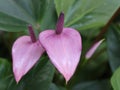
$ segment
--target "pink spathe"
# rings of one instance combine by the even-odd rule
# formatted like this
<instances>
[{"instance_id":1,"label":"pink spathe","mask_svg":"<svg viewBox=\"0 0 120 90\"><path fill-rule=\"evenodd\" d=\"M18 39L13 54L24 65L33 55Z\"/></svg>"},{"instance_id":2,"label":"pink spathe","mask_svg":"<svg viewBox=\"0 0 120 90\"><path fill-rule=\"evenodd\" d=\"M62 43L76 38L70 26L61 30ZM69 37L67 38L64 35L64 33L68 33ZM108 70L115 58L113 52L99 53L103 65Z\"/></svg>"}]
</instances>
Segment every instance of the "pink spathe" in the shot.
<instances>
[{"instance_id":1,"label":"pink spathe","mask_svg":"<svg viewBox=\"0 0 120 90\"><path fill-rule=\"evenodd\" d=\"M87 51L86 56L85 54L86 59L90 59L96 50L104 40L104 39L101 40L93 44L93 46Z\"/></svg>"},{"instance_id":2,"label":"pink spathe","mask_svg":"<svg viewBox=\"0 0 120 90\"><path fill-rule=\"evenodd\" d=\"M54 30L47 30L40 33L39 38L39 39L41 43L45 49L51 61L61 74L65 77L66 81L67 82L68 82L74 73L79 62L81 54L82 48L82 44L81 37L78 31L74 29L70 28L63 28L63 30L60 34L56 34L56 31Z\"/></svg>"},{"instance_id":3,"label":"pink spathe","mask_svg":"<svg viewBox=\"0 0 120 90\"><path fill-rule=\"evenodd\" d=\"M28 72L39 59L40 57L43 53L45 51L41 45L39 41L39 40L33 43L30 37L31 36L23 36L19 38L18 38L13 45L12 50L13 66L13 70L15 78L17 82L18 83L21 78Z\"/></svg>"}]
</instances>

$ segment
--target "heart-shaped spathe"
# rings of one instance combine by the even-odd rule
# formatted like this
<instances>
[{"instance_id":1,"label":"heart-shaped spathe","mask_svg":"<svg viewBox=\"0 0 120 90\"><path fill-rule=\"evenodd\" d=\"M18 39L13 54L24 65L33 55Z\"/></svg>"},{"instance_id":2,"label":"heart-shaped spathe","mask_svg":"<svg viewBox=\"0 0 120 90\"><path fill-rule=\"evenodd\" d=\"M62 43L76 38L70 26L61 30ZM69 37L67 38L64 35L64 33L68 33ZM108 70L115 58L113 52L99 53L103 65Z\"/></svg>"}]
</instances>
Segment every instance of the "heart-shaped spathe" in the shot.
<instances>
[{"instance_id":1,"label":"heart-shaped spathe","mask_svg":"<svg viewBox=\"0 0 120 90\"><path fill-rule=\"evenodd\" d=\"M19 81L22 77L23 76L28 72L39 59L42 54L43 54L44 50L39 41L39 40L33 43L31 40L30 36L23 36L19 38L18 38L13 45L12 50L13 66L13 70L15 78L18 84Z\"/></svg>"},{"instance_id":2,"label":"heart-shaped spathe","mask_svg":"<svg viewBox=\"0 0 120 90\"><path fill-rule=\"evenodd\" d=\"M68 82L74 73L79 62L81 54L82 46L81 36L80 35L78 31L74 29L70 28L63 28L63 30L60 34L56 34L56 31L54 30L47 30L40 33L39 38L39 39L41 43L45 49L47 53L51 60L51 61L61 74L65 77L66 81L67 82Z\"/></svg>"}]
</instances>

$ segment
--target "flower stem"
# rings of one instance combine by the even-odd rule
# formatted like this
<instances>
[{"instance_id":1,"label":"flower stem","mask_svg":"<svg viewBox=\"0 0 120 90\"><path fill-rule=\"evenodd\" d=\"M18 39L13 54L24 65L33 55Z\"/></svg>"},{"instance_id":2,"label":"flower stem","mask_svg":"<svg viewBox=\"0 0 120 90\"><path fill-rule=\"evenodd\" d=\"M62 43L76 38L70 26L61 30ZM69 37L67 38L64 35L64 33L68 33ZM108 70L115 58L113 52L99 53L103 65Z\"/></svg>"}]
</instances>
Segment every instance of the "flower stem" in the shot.
<instances>
[{"instance_id":1,"label":"flower stem","mask_svg":"<svg viewBox=\"0 0 120 90\"><path fill-rule=\"evenodd\" d=\"M56 34L60 34L63 30L64 22L64 13L61 12L56 25Z\"/></svg>"},{"instance_id":2,"label":"flower stem","mask_svg":"<svg viewBox=\"0 0 120 90\"><path fill-rule=\"evenodd\" d=\"M32 27L32 25L28 25L28 28L31 39L33 43L36 42L36 37L34 31Z\"/></svg>"},{"instance_id":3,"label":"flower stem","mask_svg":"<svg viewBox=\"0 0 120 90\"><path fill-rule=\"evenodd\" d=\"M109 27L115 18L119 15L120 11L120 6L117 10L107 23L103 28L96 38L94 42L95 43L102 39L104 34L106 33Z\"/></svg>"}]
</instances>

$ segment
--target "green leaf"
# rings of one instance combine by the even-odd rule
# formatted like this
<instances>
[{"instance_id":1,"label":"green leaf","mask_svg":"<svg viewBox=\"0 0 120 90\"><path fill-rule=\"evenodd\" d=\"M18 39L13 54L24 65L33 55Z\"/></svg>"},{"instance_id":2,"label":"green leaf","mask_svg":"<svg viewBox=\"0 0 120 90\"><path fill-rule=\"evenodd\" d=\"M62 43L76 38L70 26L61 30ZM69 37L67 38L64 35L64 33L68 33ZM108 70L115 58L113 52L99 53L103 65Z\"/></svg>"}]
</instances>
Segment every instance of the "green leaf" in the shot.
<instances>
[{"instance_id":1,"label":"green leaf","mask_svg":"<svg viewBox=\"0 0 120 90\"><path fill-rule=\"evenodd\" d=\"M67 13L68 9L69 11L69 6L71 6L74 2L74 0L54 0L55 2L58 15L63 11L65 12L63 13Z\"/></svg>"},{"instance_id":2,"label":"green leaf","mask_svg":"<svg viewBox=\"0 0 120 90\"><path fill-rule=\"evenodd\" d=\"M26 23L18 19L12 17L6 14L0 12L0 30L6 31L10 30L8 31L17 31L15 32L19 31L27 29L26 28Z\"/></svg>"},{"instance_id":3,"label":"green leaf","mask_svg":"<svg viewBox=\"0 0 120 90\"><path fill-rule=\"evenodd\" d=\"M26 12L24 8L18 4L19 3L14 0L1 0L0 3L0 30L6 31L10 31L14 32L21 31L26 29L26 25L29 24L27 23L34 24L35 21L33 17L27 12ZM17 0L19 1L21 0Z\"/></svg>"},{"instance_id":4,"label":"green leaf","mask_svg":"<svg viewBox=\"0 0 120 90\"><path fill-rule=\"evenodd\" d=\"M42 19L42 21L40 23L41 30L51 29L55 29L56 21L57 21L57 17L54 4L54 0L48 0L46 7L46 11L43 16L44 16Z\"/></svg>"},{"instance_id":5,"label":"green leaf","mask_svg":"<svg viewBox=\"0 0 120 90\"><path fill-rule=\"evenodd\" d=\"M52 64L47 60L49 58L41 58L43 59L39 61L32 69L27 75L25 75L19 83L20 84L16 84L14 79L11 79L8 89L9 90L47 90L49 88L53 78L54 72L54 68Z\"/></svg>"},{"instance_id":6,"label":"green leaf","mask_svg":"<svg viewBox=\"0 0 120 90\"><path fill-rule=\"evenodd\" d=\"M0 3L0 12L1 12L8 15L16 18L24 21L30 23L34 22L34 18L33 20L32 16L30 16L30 14L25 11L15 0L1 0ZM18 0L18 1L19 1L20 0ZM27 2L26 1L26 3L27 3Z\"/></svg>"},{"instance_id":7,"label":"green leaf","mask_svg":"<svg viewBox=\"0 0 120 90\"><path fill-rule=\"evenodd\" d=\"M53 83L49 86L51 87L47 90L66 90L66 89L60 86L58 86Z\"/></svg>"},{"instance_id":8,"label":"green leaf","mask_svg":"<svg viewBox=\"0 0 120 90\"><path fill-rule=\"evenodd\" d=\"M53 9L51 9L52 5L54 6L53 2L53 0L1 0L0 3L0 30L14 32L25 30L27 29L27 25L30 24L32 24L34 28L35 29L39 29L42 27L39 24L51 21L53 21L48 19L51 19L51 17L46 19L45 15L49 16L53 15ZM46 13L49 9L49 13L46 14ZM52 8L56 9L54 7ZM55 14L55 9L54 11ZM53 22L49 22L51 23Z\"/></svg>"},{"instance_id":9,"label":"green leaf","mask_svg":"<svg viewBox=\"0 0 120 90\"><path fill-rule=\"evenodd\" d=\"M55 2L56 9L58 13L59 14L62 10L65 14L65 26L67 27L69 26L75 28L79 30L84 30L97 27L101 27L101 26L105 25L105 24L111 17L115 11L119 8L120 4L120 0L73 0L75 1L71 0L59 0L61 1L57 0L54 0Z\"/></svg>"},{"instance_id":10,"label":"green leaf","mask_svg":"<svg viewBox=\"0 0 120 90\"><path fill-rule=\"evenodd\" d=\"M49 90L59 90L59 89L56 85L52 83L50 86Z\"/></svg>"},{"instance_id":11,"label":"green leaf","mask_svg":"<svg viewBox=\"0 0 120 90\"><path fill-rule=\"evenodd\" d=\"M11 68L11 66L9 62L5 59L0 58L0 80L4 78L9 74L10 74Z\"/></svg>"},{"instance_id":12,"label":"green leaf","mask_svg":"<svg viewBox=\"0 0 120 90\"><path fill-rule=\"evenodd\" d=\"M120 28L114 25L112 25L112 26L109 30L107 34L107 39L108 53L110 66L113 72L120 66Z\"/></svg>"},{"instance_id":13,"label":"green leaf","mask_svg":"<svg viewBox=\"0 0 120 90\"><path fill-rule=\"evenodd\" d=\"M111 79L111 83L113 87L114 90L120 90L120 66L114 73Z\"/></svg>"},{"instance_id":14,"label":"green leaf","mask_svg":"<svg viewBox=\"0 0 120 90\"><path fill-rule=\"evenodd\" d=\"M0 90L6 90L9 82L9 78L12 76L12 72L10 63L5 59L0 58Z\"/></svg>"},{"instance_id":15,"label":"green leaf","mask_svg":"<svg viewBox=\"0 0 120 90\"><path fill-rule=\"evenodd\" d=\"M72 90L111 90L111 86L109 81L108 80L104 80L98 81L100 80L96 80L94 81L84 82L79 84L75 86Z\"/></svg>"}]
</instances>

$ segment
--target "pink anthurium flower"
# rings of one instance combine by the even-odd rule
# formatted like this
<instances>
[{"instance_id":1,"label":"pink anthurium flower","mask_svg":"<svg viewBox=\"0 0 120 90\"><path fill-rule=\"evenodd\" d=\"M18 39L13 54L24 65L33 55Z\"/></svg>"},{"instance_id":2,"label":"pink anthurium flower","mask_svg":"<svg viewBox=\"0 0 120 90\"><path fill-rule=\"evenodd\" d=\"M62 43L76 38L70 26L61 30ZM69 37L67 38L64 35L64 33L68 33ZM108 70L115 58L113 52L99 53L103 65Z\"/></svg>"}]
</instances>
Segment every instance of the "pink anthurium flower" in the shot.
<instances>
[{"instance_id":1,"label":"pink anthurium flower","mask_svg":"<svg viewBox=\"0 0 120 90\"><path fill-rule=\"evenodd\" d=\"M80 35L78 31L72 28L63 28L64 22L64 15L65 14L61 13L58 20L56 27L56 31L54 30L47 30L40 33L39 38L40 41L44 48L45 48L48 55L51 60L51 61L60 73L65 77L66 81L66 83L68 82L74 73L79 62L81 54L82 46L81 36Z\"/></svg>"},{"instance_id":2,"label":"pink anthurium flower","mask_svg":"<svg viewBox=\"0 0 120 90\"><path fill-rule=\"evenodd\" d=\"M103 38L102 40L98 41L92 45L92 46L87 52L85 56L86 59L90 59L96 50L104 40Z\"/></svg>"},{"instance_id":3,"label":"pink anthurium flower","mask_svg":"<svg viewBox=\"0 0 120 90\"><path fill-rule=\"evenodd\" d=\"M40 42L38 41L40 40L36 40L32 27L32 26L29 25L29 28L30 36L22 36L16 40L14 44L13 45L12 50L13 66L13 70L16 81L18 83L23 76L29 71L38 60L43 53L44 51L43 47L42 47Z\"/></svg>"}]
</instances>

